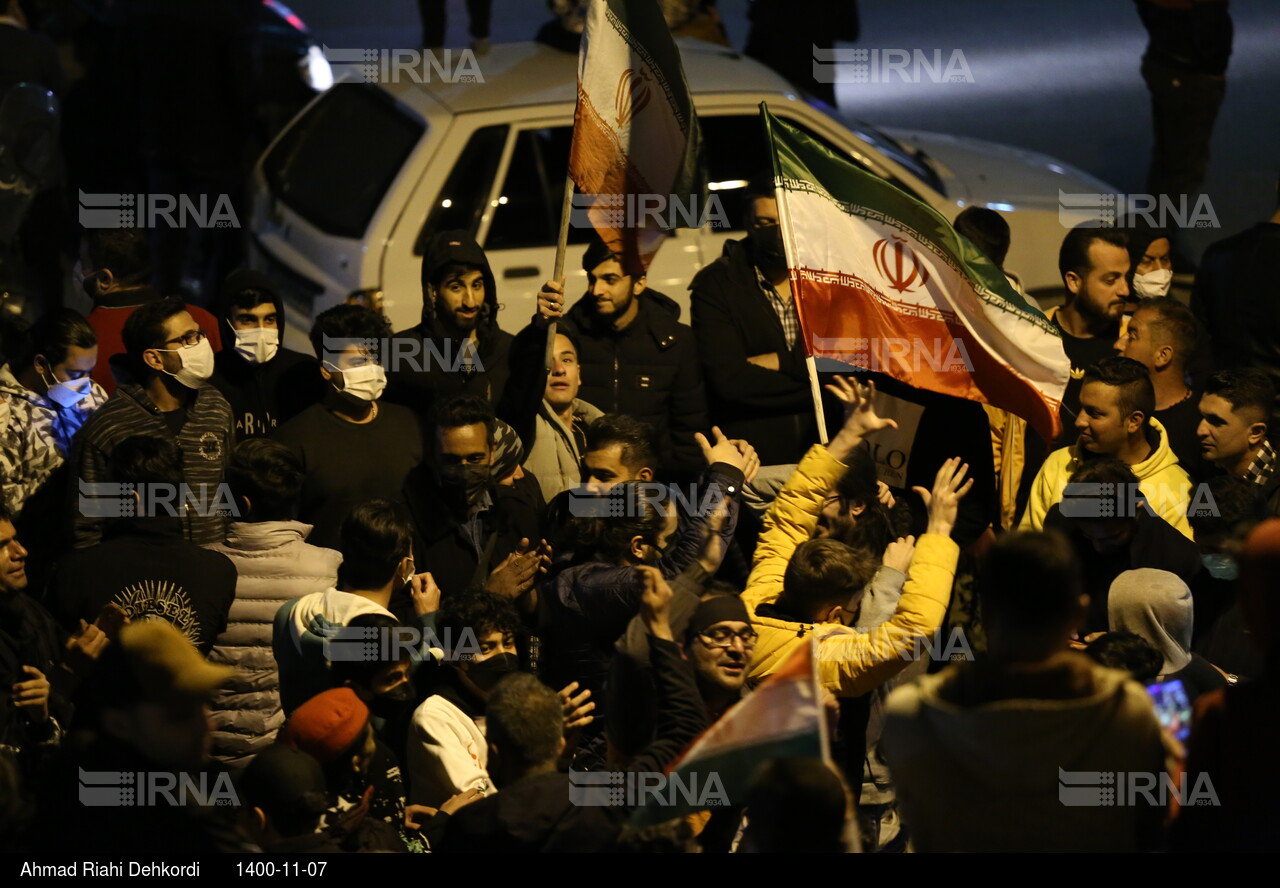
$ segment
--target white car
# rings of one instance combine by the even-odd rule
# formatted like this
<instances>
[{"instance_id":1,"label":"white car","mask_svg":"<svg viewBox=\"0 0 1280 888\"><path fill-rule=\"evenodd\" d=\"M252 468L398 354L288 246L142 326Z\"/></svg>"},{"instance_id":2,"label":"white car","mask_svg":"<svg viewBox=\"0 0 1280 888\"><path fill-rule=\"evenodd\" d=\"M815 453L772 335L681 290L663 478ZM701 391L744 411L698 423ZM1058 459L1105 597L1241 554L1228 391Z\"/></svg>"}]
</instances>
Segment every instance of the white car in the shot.
<instances>
[{"instance_id":1,"label":"white car","mask_svg":"<svg viewBox=\"0 0 1280 888\"><path fill-rule=\"evenodd\" d=\"M532 43L496 46L478 60L479 75L442 83L440 67L420 67L412 78L401 70L398 82L369 83L344 79L316 98L270 145L255 168L252 225L254 265L282 282L291 346L308 351L304 338L315 316L358 291L380 292L383 309L396 331L415 325L421 313L421 257L428 234L445 229L470 230L485 249L497 280L501 327L514 333L530 320L540 286L552 273L576 93L577 57ZM688 283L696 272L719 257L725 240L744 236L738 191L754 175L770 167L757 105L765 100L774 114L820 139L833 149L953 218L964 206L985 205L1004 212L1012 228L1012 247L1006 263L1031 293L1061 288L1056 262L1065 226L1089 218L1060 209L1058 193L1114 193L1108 184L1046 156L978 140L927 133L883 132L859 122L843 123L806 101L783 78L754 61L712 44L681 40L682 57L706 144L712 193L719 196L730 223L679 230L662 247L649 271L649 285L678 300L688 321ZM580 258L591 231L572 227L566 267L570 295L586 289Z\"/></svg>"}]
</instances>

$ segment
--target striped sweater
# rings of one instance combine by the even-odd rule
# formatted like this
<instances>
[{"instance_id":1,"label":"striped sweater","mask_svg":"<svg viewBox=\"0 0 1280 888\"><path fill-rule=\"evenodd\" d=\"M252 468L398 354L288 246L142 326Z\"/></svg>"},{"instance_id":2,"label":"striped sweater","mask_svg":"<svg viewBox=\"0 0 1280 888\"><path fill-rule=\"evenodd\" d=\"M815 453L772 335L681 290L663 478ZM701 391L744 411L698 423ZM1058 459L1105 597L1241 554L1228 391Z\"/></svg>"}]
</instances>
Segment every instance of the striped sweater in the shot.
<instances>
[{"instance_id":1,"label":"striped sweater","mask_svg":"<svg viewBox=\"0 0 1280 888\"><path fill-rule=\"evenodd\" d=\"M184 480L195 500L183 516L184 538L196 545L206 545L224 540L228 518L218 507L230 503L225 491L218 493L235 442L231 410L225 398L211 385L202 385L189 402L187 420L175 440L184 453ZM136 435L172 438L161 412L139 385L123 384L82 427L69 462L75 467L75 481L70 485L73 498L74 546L81 549L100 542L105 519L85 512L102 513L102 508L81 508L86 502L82 496L83 485L110 481L109 462L114 449L121 441ZM100 497L99 507L111 499L91 490L83 492ZM202 497L207 508L198 508Z\"/></svg>"}]
</instances>

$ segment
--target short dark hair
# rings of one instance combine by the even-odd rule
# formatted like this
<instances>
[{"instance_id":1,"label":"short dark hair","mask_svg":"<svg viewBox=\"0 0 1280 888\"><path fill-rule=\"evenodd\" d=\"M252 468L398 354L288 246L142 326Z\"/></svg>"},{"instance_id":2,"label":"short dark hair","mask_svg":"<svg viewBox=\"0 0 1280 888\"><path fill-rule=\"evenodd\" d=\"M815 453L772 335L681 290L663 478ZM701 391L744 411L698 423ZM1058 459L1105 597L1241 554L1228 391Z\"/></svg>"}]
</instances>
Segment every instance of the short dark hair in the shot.
<instances>
[{"instance_id":1,"label":"short dark hair","mask_svg":"<svg viewBox=\"0 0 1280 888\"><path fill-rule=\"evenodd\" d=\"M1121 460L1113 458L1099 458L1084 461L1069 477L1069 483L1076 484L1090 483L1120 485L1138 485L1139 480L1130 466Z\"/></svg>"},{"instance_id":2,"label":"short dark hair","mask_svg":"<svg viewBox=\"0 0 1280 888\"><path fill-rule=\"evenodd\" d=\"M1082 277L1086 276L1093 267L1089 257L1089 249L1096 240L1127 250L1128 246L1128 234L1120 229L1097 227L1090 227L1089 222L1068 231L1061 245L1059 255L1059 272L1065 284L1067 272L1073 272Z\"/></svg>"},{"instance_id":3,"label":"short dark hair","mask_svg":"<svg viewBox=\"0 0 1280 888\"><path fill-rule=\"evenodd\" d=\"M561 703L555 692L544 685L532 674L516 673L501 679L490 696L485 711L486 737L517 770L523 771L552 762L557 758L564 735L564 718Z\"/></svg>"},{"instance_id":4,"label":"short dark hair","mask_svg":"<svg viewBox=\"0 0 1280 888\"><path fill-rule=\"evenodd\" d=\"M1151 313L1156 316L1150 321L1150 325L1158 328L1173 348L1176 362L1184 365L1194 354L1197 344L1198 336L1196 318L1189 308L1174 298L1165 296L1146 299L1139 304L1135 312Z\"/></svg>"},{"instance_id":5,"label":"short dark hair","mask_svg":"<svg viewBox=\"0 0 1280 888\"><path fill-rule=\"evenodd\" d=\"M309 834L315 831L327 806L324 768L311 755L284 742L276 742L256 755L244 771L241 786L247 806L261 808L278 834L285 838Z\"/></svg>"},{"instance_id":6,"label":"short dark hair","mask_svg":"<svg viewBox=\"0 0 1280 888\"><path fill-rule=\"evenodd\" d=\"M865 442L850 453L846 461L847 468L834 488L843 508L860 504L865 507L863 511L849 526L833 530L832 537L856 548L864 548L877 556L883 553L886 546L900 535L896 532L892 516L880 500L876 465L869 446Z\"/></svg>"},{"instance_id":7,"label":"short dark hair","mask_svg":"<svg viewBox=\"0 0 1280 888\"><path fill-rule=\"evenodd\" d=\"M30 329L30 347L28 353L14 363L21 369L31 366L35 356L42 355L52 366L65 361L71 348L88 349L98 344L96 335L85 317L72 309L65 308L52 310L39 318Z\"/></svg>"},{"instance_id":8,"label":"short dark hair","mask_svg":"<svg viewBox=\"0 0 1280 888\"><path fill-rule=\"evenodd\" d=\"M474 395L460 395L439 404L434 412L434 424L437 431L481 424L485 425L487 442L491 447L494 443L497 427L497 419L491 404L484 399Z\"/></svg>"},{"instance_id":9,"label":"short dark hair","mask_svg":"<svg viewBox=\"0 0 1280 888\"><path fill-rule=\"evenodd\" d=\"M772 171L760 170L750 177L740 196L741 203L744 220L752 217L755 200L763 199L776 199L776 187Z\"/></svg>"},{"instance_id":10,"label":"short dark hair","mask_svg":"<svg viewBox=\"0 0 1280 888\"><path fill-rule=\"evenodd\" d=\"M793 553L784 572L783 588L777 605L791 616L807 622L816 618L824 610L838 604L843 606L863 590L879 567L879 553L872 554L832 539L814 539L801 543Z\"/></svg>"},{"instance_id":11,"label":"short dark hair","mask_svg":"<svg viewBox=\"0 0 1280 888\"><path fill-rule=\"evenodd\" d=\"M1197 543L1216 538L1234 538L1242 540L1253 527L1268 517L1264 488L1243 478L1232 475L1220 475L1202 483L1215 508L1211 509L1188 509L1188 520L1192 528Z\"/></svg>"},{"instance_id":12,"label":"short dark hair","mask_svg":"<svg viewBox=\"0 0 1280 888\"><path fill-rule=\"evenodd\" d=\"M383 499L375 499L358 504L343 521L340 532L342 561L339 570L339 581L341 586L357 589L379 589L393 578L401 560L412 553L412 530L408 513L402 504Z\"/></svg>"},{"instance_id":13,"label":"short dark hair","mask_svg":"<svg viewBox=\"0 0 1280 888\"><path fill-rule=\"evenodd\" d=\"M953 224L954 229L969 240L982 253L998 267L1002 269L1011 241L1011 234L1009 225L1002 215L994 210L979 206L970 206L963 210L956 218Z\"/></svg>"},{"instance_id":14,"label":"short dark hair","mask_svg":"<svg viewBox=\"0 0 1280 888\"><path fill-rule=\"evenodd\" d=\"M979 594L983 618L989 622L998 617L1012 632L1028 631L1037 634L1066 623L1078 605L1082 589L1079 561L1066 537L1054 531L1040 532L1010 532L997 540L989 550L980 571Z\"/></svg>"},{"instance_id":15,"label":"short dark hair","mask_svg":"<svg viewBox=\"0 0 1280 888\"><path fill-rule=\"evenodd\" d=\"M447 597L443 604L438 623L443 637L450 640L449 644L458 645L464 631L468 629L475 634L477 640L494 632L520 637L522 625L519 613L511 600L481 588L476 588Z\"/></svg>"},{"instance_id":16,"label":"short dark hair","mask_svg":"<svg viewBox=\"0 0 1280 888\"><path fill-rule=\"evenodd\" d=\"M1096 458L1085 460L1068 478L1068 488L1084 485L1108 485L1097 489L1099 493L1091 495L1067 490L1064 495L1069 494L1077 515L1083 520L1117 522L1126 522L1134 519L1133 509L1136 504L1135 496L1139 496L1139 480L1129 465L1116 458ZM1097 505L1086 510L1086 504L1091 498Z\"/></svg>"},{"instance_id":17,"label":"short dark hair","mask_svg":"<svg viewBox=\"0 0 1280 888\"><path fill-rule=\"evenodd\" d=\"M1092 382L1099 382L1119 389L1118 404L1125 418L1136 412L1142 412L1145 425L1155 411L1155 398L1154 387L1147 369L1140 361L1120 356L1111 356L1085 368L1082 385Z\"/></svg>"},{"instance_id":18,"label":"short dark hair","mask_svg":"<svg viewBox=\"0 0 1280 888\"><path fill-rule=\"evenodd\" d=\"M152 269L150 248L146 233L141 230L130 228L115 229L87 229L83 235L86 241L88 255L94 267L92 271L107 269L111 271L115 279L123 283L137 284L146 281L150 276Z\"/></svg>"},{"instance_id":19,"label":"short dark hair","mask_svg":"<svg viewBox=\"0 0 1280 888\"><path fill-rule=\"evenodd\" d=\"M276 295L261 288L247 287L229 291L225 305L228 314L234 309L247 310L252 309L264 303L271 303L274 307L276 300Z\"/></svg>"},{"instance_id":20,"label":"short dark hair","mask_svg":"<svg viewBox=\"0 0 1280 888\"><path fill-rule=\"evenodd\" d=\"M844 785L833 768L817 758L772 758L761 764L752 777L742 801L754 812L745 830L753 849L760 852L787 852L828 853L845 851L844 828L849 805Z\"/></svg>"},{"instance_id":21,"label":"short dark hair","mask_svg":"<svg viewBox=\"0 0 1280 888\"><path fill-rule=\"evenodd\" d=\"M109 456L108 473L111 481L123 484L170 484L176 486L184 482L184 460L183 451L176 442L168 438L149 435L133 435L118 442Z\"/></svg>"},{"instance_id":22,"label":"short dark hair","mask_svg":"<svg viewBox=\"0 0 1280 888\"><path fill-rule=\"evenodd\" d=\"M277 441L263 438L255 438L242 441L236 445L232 452L226 478L232 494L237 500L248 498L251 503L251 517L255 522L291 520L297 516L299 500L305 477L302 466L298 458L289 448Z\"/></svg>"},{"instance_id":23,"label":"short dark hair","mask_svg":"<svg viewBox=\"0 0 1280 888\"><path fill-rule=\"evenodd\" d=\"M328 361L334 365L338 362L329 358L339 353L326 350L324 346L325 340L357 340L368 341L374 354L380 354L381 342L390 335L390 326L385 317L364 306L344 304L335 306L321 313L314 322L309 337L315 354L321 362Z\"/></svg>"},{"instance_id":24,"label":"short dark hair","mask_svg":"<svg viewBox=\"0 0 1280 888\"><path fill-rule=\"evenodd\" d=\"M1104 634L1090 644L1085 651L1088 656L1103 666L1130 672L1137 681L1145 683L1155 680L1163 667L1163 656L1142 637L1130 632L1112 631Z\"/></svg>"},{"instance_id":25,"label":"short dark hair","mask_svg":"<svg viewBox=\"0 0 1280 888\"><path fill-rule=\"evenodd\" d=\"M620 461L634 472L647 467L657 472L658 465L654 426L627 414L606 414L593 421L588 427L586 433L586 452L598 451L616 445L621 447Z\"/></svg>"},{"instance_id":26,"label":"short dark hair","mask_svg":"<svg viewBox=\"0 0 1280 888\"><path fill-rule=\"evenodd\" d=\"M127 354L139 364L142 353L149 349L158 348L166 343L165 324L170 318L188 310L186 305L180 300L175 298L167 298L145 304L134 309L125 321L122 332L122 340Z\"/></svg>"},{"instance_id":27,"label":"short dark hair","mask_svg":"<svg viewBox=\"0 0 1280 888\"><path fill-rule=\"evenodd\" d=\"M667 521L666 513L638 481L627 481L615 485L598 497L608 504L604 509L591 509L593 514L574 516L569 523L569 530L576 548L584 554L591 554L606 563L617 564L627 555L632 540L638 536L651 545L656 546ZM574 491L569 494L580 502L586 499L587 495Z\"/></svg>"},{"instance_id":28,"label":"short dark hair","mask_svg":"<svg viewBox=\"0 0 1280 888\"><path fill-rule=\"evenodd\" d=\"M330 661L330 673L335 686L341 686L350 683L362 690L370 690L375 680L384 670L412 656L412 648L405 646L380 642L373 649L373 653L366 655L367 659L341 658ZM374 630L377 638L393 638L395 630L407 630L412 631L412 627L406 627L393 617L379 613L365 613L352 618L347 624L348 629ZM386 655L399 652L403 656L391 657Z\"/></svg>"},{"instance_id":29,"label":"short dark hair","mask_svg":"<svg viewBox=\"0 0 1280 888\"><path fill-rule=\"evenodd\" d=\"M1249 368L1234 368L1215 371L1206 380L1204 394L1221 397L1232 405L1232 412L1237 413L1251 408L1263 414L1261 420L1270 426L1275 403L1275 385L1265 371Z\"/></svg>"}]
</instances>

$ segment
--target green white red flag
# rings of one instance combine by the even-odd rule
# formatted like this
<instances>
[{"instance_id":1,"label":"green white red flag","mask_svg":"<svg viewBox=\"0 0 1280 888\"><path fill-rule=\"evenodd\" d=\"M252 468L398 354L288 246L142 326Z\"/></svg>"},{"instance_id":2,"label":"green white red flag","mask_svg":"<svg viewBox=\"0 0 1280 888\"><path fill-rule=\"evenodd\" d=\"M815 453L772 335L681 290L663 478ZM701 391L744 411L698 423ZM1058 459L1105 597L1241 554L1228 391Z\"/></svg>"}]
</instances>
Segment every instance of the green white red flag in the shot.
<instances>
[{"instance_id":1,"label":"green white red flag","mask_svg":"<svg viewBox=\"0 0 1280 888\"><path fill-rule=\"evenodd\" d=\"M801 131L773 117L762 102L766 133L772 148L780 220L802 334L809 356L835 359L858 368L882 372L915 387L993 405L1019 415L1051 441L1060 430L1059 407L1071 370L1058 329L1034 306L1016 292L1000 270L955 230L937 210L836 154Z\"/></svg>"},{"instance_id":2,"label":"green white red flag","mask_svg":"<svg viewBox=\"0 0 1280 888\"><path fill-rule=\"evenodd\" d=\"M590 0L580 49L577 104L568 171L580 194L573 199L575 207L584 208L594 228L631 273L644 273L666 234L660 222L671 222L672 214L661 212L652 215L634 212L637 198L701 207L705 194L705 176L699 127L678 51L657 0Z\"/></svg>"}]
</instances>

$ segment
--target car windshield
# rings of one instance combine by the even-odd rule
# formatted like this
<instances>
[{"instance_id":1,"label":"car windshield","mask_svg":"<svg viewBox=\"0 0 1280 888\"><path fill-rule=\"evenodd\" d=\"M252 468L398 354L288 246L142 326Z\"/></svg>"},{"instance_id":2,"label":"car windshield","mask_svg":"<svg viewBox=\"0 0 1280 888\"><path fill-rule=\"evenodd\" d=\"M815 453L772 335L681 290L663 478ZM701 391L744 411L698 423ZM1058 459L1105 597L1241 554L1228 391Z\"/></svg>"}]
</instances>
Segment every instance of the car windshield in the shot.
<instances>
[{"instance_id":1,"label":"car windshield","mask_svg":"<svg viewBox=\"0 0 1280 888\"><path fill-rule=\"evenodd\" d=\"M272 194L314 226L327 234L350 238L362 238L385 193L426 131L426 124L405 111L389 94L368 84L346 83L334 86L289 129L263 160L263 172Z\"/></svg>"},{"instance_id":2,"label":"car windshield","mask_svg":"<svg viewBox=\"0 0 1280 888\"><path fill-rule=\"evenodd\" d=\"M867 143L884 155L906 169L941 195L946 196L944 184L934 168L928 155L921 149L904 145L897 140L864 121L851 117L843 117L833 112L829 105L819 102L810 102L811 106L820 111L850 130L859 138Z\"/></svg>"}]
</instances>

